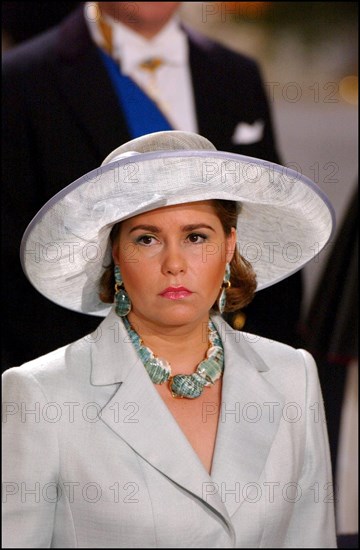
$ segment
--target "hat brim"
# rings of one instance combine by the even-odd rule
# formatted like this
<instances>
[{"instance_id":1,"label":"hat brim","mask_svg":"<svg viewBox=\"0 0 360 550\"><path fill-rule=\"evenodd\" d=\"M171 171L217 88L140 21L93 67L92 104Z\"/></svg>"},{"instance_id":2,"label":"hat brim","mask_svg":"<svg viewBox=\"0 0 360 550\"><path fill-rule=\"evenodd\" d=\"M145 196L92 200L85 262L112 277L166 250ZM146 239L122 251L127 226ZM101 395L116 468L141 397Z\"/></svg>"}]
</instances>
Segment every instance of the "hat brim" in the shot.
<instances>
[{"instance_id":1,"label":"hat brim","mask_svg":"<svg viewBox=\"0 0 360 550\"><path fill-rule=\"evenodd\" d=\"M23 237L20 254L24 272L35 288L52 302L75 311L102 316L107 314L110 307L99 300L99 281L104 270L111 260L109 234L114 224L138 214L166 206L215 199L236 201L240 204L237 227L237 245L241 254L252 263L257 275L258 291L282 280L300 269L324 247L333 234L335 223L334 209L325 194L308 178L288 168L262 160L220 151L182 150L135 153L129 157L117 159L83 176L62 190L45 204L28 226Z\"/></svg>"}]
</instances>

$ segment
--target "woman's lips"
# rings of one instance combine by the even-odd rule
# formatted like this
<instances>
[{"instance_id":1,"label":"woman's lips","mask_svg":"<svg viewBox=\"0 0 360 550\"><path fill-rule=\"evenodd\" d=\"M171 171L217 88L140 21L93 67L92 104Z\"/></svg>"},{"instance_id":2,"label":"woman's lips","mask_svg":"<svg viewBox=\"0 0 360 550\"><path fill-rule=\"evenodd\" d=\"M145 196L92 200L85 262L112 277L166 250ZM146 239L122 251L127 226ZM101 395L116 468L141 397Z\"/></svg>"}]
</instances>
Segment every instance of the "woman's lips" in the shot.
<instances>
[{"instance_id":1,"label":"woman's lips","mask_svg":"<svg viewBox=\"0 0 360 550\"><path fill-rule=\"evenodd\" d=\"M191 295L192 293L191 291L184 287L168 287L163 291L159 294L163 297L172 300L176 300L183 299Z\"/></svg>"}]
</instances>

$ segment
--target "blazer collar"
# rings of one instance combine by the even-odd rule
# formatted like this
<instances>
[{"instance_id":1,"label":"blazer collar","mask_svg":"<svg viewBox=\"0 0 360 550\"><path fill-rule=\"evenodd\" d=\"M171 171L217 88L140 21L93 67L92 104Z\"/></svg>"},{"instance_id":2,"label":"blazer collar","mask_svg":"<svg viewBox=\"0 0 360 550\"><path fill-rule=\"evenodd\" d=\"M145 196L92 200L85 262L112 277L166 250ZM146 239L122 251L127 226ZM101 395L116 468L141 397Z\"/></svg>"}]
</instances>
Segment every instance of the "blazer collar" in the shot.
<instances>
[{"instance_id":1,"label":"blazer collar","mask_svg":"<svg viewBox=\"0 0 360 550\"><path fill-rule=\"evenodd\" d=\"M149 463L177 484L200 499L221 516L231 535L235 536L230 517L248 495L244 485L256 483L262 472L278 427L284 399L275 388L264 379L261 373L267 370L267 366L243 334L232 330L219 316L213 318L222 338L225 352L225 368L223 380L222 404L211 476L207 472L169 410L160 397L142 365L121 321L113 310L93 335L91 383L97 385L121 384L101 412L101 420ZM268 405L277 402L281 407ZM269 418L269 408L274 415Z\"/></svg>"},{"instance_id":2,"label":"blazer collar","mask_svg":"<svg viewBox=\"0 0 360 550\"><path fill-rule=\"evenodd\" d=\"M135 365L140 365L139 359L138 355L129 338L125 327L121 319L117 316L113 307L110 312L93 334L91 334L88 338L92 345L91 385L102 386L124 382Z\"/></svg>"}]
</instances>

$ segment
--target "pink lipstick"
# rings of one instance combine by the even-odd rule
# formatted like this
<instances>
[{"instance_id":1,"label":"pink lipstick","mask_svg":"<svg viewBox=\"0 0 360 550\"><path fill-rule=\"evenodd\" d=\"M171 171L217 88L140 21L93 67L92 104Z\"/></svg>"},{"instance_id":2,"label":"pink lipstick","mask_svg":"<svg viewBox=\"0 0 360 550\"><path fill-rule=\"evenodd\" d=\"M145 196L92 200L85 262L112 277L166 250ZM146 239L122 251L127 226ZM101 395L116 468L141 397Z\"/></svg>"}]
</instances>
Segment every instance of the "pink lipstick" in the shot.
<instances>
[{"instance_id":1,"label":"pink lipstick","mask_svg":"<svg viewBox=\"0 0 360 550\"><path fill-rule=\"evenodd\" d=\"M178 300L183 299L191 295L192 293L190 290L182 286L175 287L171 286L170 286L160 293L161 296L168 299L173 300Z\"/></svg>"}]
</instances>

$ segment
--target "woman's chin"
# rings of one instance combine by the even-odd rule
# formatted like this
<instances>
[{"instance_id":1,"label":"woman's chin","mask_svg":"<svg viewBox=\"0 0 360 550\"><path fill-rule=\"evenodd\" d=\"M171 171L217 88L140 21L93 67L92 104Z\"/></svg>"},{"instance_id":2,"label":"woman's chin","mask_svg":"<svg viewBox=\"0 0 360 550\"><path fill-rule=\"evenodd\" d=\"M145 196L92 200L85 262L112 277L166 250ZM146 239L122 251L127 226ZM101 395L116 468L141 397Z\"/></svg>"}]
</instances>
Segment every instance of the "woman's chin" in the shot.
<instances>
[{"instance_id":1,"label":"woman's chin","mask_svg":"<svg viewBox=\"0 0 360 550\"><path fill-rule=\"evenodd\" d=\"M201 310L187 304L176 303L171 305L171 307L161 308L149 315L139 315L144 319L146 318L153 323L163 326L176 326L196 323L197 322L202 322L208 318L209 310L205 309Z\"/></svg>"}]
</instances>

